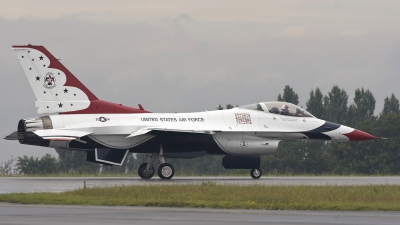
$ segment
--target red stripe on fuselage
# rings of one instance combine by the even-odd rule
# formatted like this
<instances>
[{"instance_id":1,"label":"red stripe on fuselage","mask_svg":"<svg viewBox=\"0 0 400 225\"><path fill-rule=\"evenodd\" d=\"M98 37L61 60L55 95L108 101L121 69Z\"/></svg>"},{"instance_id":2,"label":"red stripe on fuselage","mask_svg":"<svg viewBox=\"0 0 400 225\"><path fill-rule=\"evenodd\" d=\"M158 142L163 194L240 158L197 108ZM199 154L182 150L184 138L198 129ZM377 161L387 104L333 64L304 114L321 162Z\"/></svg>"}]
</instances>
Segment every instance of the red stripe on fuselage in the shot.
<instances>
[{"instance_id":1,"label":"red stripe on fuselage","mask_svg":"<svg viewBox=\"0 0 400 225\"><path fill-rule=\"evenodd\" d=\"M106 114L121 113L151 113L145 110L142 110L130 107L119 104L114 103L101 100L95 100L90 103L89 107L83 110L59 113L62 114L103 114L108 113Z\"/></svg>"}]
</instances>

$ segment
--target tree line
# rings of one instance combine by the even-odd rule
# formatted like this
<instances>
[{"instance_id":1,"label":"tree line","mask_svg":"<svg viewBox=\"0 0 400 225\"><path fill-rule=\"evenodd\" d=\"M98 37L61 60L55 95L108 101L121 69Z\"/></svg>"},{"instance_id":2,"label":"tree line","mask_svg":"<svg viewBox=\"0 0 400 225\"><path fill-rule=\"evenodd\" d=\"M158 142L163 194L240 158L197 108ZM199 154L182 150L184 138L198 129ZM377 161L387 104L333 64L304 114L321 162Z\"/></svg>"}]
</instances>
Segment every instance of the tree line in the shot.
<instances>
[{"instance_id":1,"label":"tree line","mask_svg":"<svg viewBox=\"0 0 400 225\"><path fill-rule=\"evenodd\" d=\"M261 170L266 174L341 174L345 175L352 174L363 174L367 175L374 174L400 174L400 140L399 136L400 130L400 106L399 101L394 94L385 98L382 112L375 114L375 108L376 100L370 91L363 88L355 90L353 103L349 104L349 97L346 91L334 85L330 92L324 95L318 87L310 91L310 96L306 104L306 110L318 118L329 121L354 127L377 136L384 136L388 140L340 143L327 141L301 140L285 140L280 143L278 151L274 154L261 157ZM24 156L16 159L15 173L29 175L67 173L87 173L96 174L101 173L124 174L136 174L137 166L146 161L145 154L129 154L122 167L102 165L86 162L86 152L56 149L57 157L47 154L40 158ZM173 163L177 174L190 175L223 175L235 173L224 169L221 164L222 156L207 156L191 159L175 159ZM299 105L299 95L287 84L282 93L277 96L277 100L288 102ZM10 162L0 166L0 171L10 171ZM226 109L234 108L232 104L227 104ZM223 111L224 107L220 104L217 109Z\"/></svg>"},{"instance_id":2,"label":"tree line","mask_svg":"<svg viewBox=\"0 0 400 225\"><path fill-rule=\"evenodd\" d=\"M48 153L41 157L29 157L25 155L16 159L15 168L13 172L8 166L8 175L16 174L25 175L46 175L50 174L54 175L61 174L97 174L101 173L106 174L122 174L133 173L137 168L135 161L136 155L132 154L126 157L125 161L121 167L117 166L104 165L95 163L87 162L86 159L86 152L70 150L55 149L58 156L58 158ZM7 175L7 173L3 173L3 175Z\"/></svg>"}]
</instances>

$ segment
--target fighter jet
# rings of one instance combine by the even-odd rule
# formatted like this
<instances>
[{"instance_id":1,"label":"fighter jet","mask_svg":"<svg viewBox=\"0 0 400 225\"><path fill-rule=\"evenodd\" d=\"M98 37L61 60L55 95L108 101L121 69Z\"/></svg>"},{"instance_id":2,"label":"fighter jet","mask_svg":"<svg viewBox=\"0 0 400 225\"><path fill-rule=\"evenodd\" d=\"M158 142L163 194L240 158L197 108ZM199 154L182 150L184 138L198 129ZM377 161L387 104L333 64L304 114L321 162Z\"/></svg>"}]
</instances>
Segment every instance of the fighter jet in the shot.
<instances>
[{"instance_id":1,"label":"fighter jet","mask_svg":"<svg viewBox=\"0 0 400 225\"><path fill-rule=\"evenodd\" d=\"M12 46L27 78L37 100L35 104L38 114L45 115L19 120L17 130L4 139L17 140L22 144L70 150L86 151L86 160L95 163L121 166L128 153L147 153L147 161L140 165L138 171L139 176L144 179L151 179L155 172L155 165L158 165L158 176L163 179L171 179L174 175L174 168L170 162L175 158L193 158L210 154L223 155L222 164L226 169L249 169L252 178L257 179L261 177L260 162L260 155L268 155L276 152L280 141L286 139L311 139L342 142L371 140L380 138L350 127L319 119L299 106L290 103L274 101L257 103L241 106L227 110L221 110L187 113L153 113L144 109L140 104L135 108L100 100L89 90L44 47L29 45Z\"/></svg>"}]
</instances>

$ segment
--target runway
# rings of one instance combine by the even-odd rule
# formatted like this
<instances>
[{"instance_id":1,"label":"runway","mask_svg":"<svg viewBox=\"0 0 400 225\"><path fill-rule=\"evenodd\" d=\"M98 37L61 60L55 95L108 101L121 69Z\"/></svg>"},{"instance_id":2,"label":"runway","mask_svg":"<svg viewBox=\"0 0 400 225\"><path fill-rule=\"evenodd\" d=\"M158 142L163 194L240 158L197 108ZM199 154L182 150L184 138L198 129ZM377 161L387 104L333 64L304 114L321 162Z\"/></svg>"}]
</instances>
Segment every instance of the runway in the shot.
<instances>
[{"instance_id":1,"label":"runway","mask_svg":"<svg viewBox=\"0 0 400 225\"><path fill-rule=\"evenodd\" d=\"M84 187L84 181L87 187L104 187L118 185L152 185L161 184L165 185L178 184L201 184L204 182L213 182L217 184L226 185L291 185L289 186L298 185L323 186L332 185L340 186L355 185L400 185L400 177L392 176L387 177L263 177L259 180L255 180L249 177L175 177L171 180L162 180L158 178L154 178L146 181L136 177L53 177L0 177L0 193L18 193L41 192L62 192L76 189Z\"/></svg>"},{"instance_id":2,"label":"runway","mask_svg":"<svg viewBox=\"0 0 400 225\"><path fill-rule=\"evenodd\" d=\"M326 211L298 211L250 210L235 210L188 208L127 207L84 206L50 205L23 205L4 203L0 203L0 224L57 224L61 225L68 224L145 224L152 225L167 224L176 225L197 224L201 225L226 224L234 225L245 224L312 224L340 225L349 224L359 225L392 224L398 224L400 217L399 212L348 212ZM108 177L104 178L92 177L43 178L25 177L0 177L0 193L35 192L62 192L79 188L83 188L84 181L87 187L102 187L118 185L150 185L161 184L165 185L178 184L201 184L208 181L223 185L316 185L320 186L333 185L377 185L381 184L400 185L400 177L264 177L259 180L255 180L245 177L177 177L172 180L163 180L156 178L148 180L133 177Z\"/></svg>"},{"instance_id":3,"label":"runway","mask_svg":"<svg viewBox=\"0 0 400 225\"><path fill-rule=\"evenodd\" d=\"M322 211L306 211L236 210L206 209L180 208L133 207L114 207L92 206L70 206L48 205L21 205L0 203L0 224L25 224L36 225L56 224L60 225L73 224L137 224L158 225L162 224L169 225L202 225L227 224L232 225L255 224L286 224L290 225L305 224L311 225L315 224L336 225L352 224L355 225L374 225L378 224L393 225L398 224L400 220L400 214L397 212L344 212Z\"/></svg>"}]
</instances>

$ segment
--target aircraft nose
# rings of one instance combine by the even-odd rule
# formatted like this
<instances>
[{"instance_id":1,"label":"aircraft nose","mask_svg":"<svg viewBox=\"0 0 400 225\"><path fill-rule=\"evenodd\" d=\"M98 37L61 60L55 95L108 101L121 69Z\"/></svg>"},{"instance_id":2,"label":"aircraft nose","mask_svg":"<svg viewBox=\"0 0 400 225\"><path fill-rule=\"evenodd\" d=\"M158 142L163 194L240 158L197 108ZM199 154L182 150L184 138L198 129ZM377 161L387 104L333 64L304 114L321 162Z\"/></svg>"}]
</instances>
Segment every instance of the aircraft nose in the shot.
<instances>
[{"instance_id":1,"label":"aircraft nose","mask_svg":"<svg viewBox=\"0 0 400 225\"><path fill-rule=\"evenodd\" d=\"M376 137L372 135L362 131L355 129L351 132L346 134L342 134L347 137L348 137L350 141L362 141L376 139L381 139L380 137Z\"/></svg>"}]
</instances>

